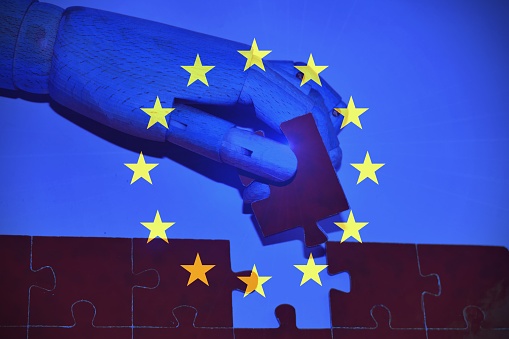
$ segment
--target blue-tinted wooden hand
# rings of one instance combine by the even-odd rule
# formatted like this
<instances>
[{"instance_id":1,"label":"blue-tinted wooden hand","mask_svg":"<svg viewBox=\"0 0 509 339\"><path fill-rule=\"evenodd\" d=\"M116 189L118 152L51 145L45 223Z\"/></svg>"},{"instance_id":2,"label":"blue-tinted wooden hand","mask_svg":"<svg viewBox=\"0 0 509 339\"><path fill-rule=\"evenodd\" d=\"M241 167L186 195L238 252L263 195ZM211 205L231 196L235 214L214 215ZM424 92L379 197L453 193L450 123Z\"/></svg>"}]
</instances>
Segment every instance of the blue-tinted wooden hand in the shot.
<instances>
[{"instance_id":1,"label":"blue-tinted wooden hand","mask_svg":"<svg viewBox=\"0 0 509 339\"><path fill-rule=\"evenodd\" d=\"M265 71L253 66L244 72L246 59L236 51L251 49L246 45L167 25L89 8L73 7L64 10L54 5L26 0L2 0L0 19L0 88L48 95L52 100L96 121L133 136L164 142L169 141L217 161L227 163L269 181L284 181L292 177L297 167L296 157L286 144L259 136L224 119L204 111L203 107L245 105L254 107L255 117L279 133L280 123L309 112L313 114L324 143L336 169L342 160L337 137L342 119L333 115L333 107L344 107L340 96L322 80L322 86L309 82L303 86L293 62L264 60ZM176 108L166 118L168 128L158 123L147 129L149 116L140 109L154 106L157 95L163 107ZM189 73L180 66L192 66L198 53L204 65L216 66L207 73L208 86L198 81L188 86ZM253 188L247 195L247 201L261 195Z\"/></svg>"}]
</instances>

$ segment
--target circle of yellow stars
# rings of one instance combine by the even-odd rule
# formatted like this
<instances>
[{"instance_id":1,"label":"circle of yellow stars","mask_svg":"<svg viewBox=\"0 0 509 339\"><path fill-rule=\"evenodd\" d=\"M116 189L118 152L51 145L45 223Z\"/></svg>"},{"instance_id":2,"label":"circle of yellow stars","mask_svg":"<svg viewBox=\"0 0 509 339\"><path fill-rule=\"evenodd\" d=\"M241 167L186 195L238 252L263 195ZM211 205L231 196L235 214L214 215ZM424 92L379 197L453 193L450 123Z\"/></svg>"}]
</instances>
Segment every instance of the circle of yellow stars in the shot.
<instances>
[{"instance_id":1,"label":"circle of yellow stars","mask_svg":"<svg viewBox=\"0 0 509 339\"><path fill-rule=\"evenodd\" d=\"M193 64L180 66L188 73L187 87L199 82L208 87L210 86L206 74L216 67L203 64L199 54L197 52ZM168 123L171 118L170 114L175 108L162 106L160 98L156 96L153 107L144 107L140 109L149 116L147 130L158 123L168 129ZM189 273L187 286L199 281L209 287L207 275L216 265L212 264L203 264L199 253L197 253L193 264L184 264L180 266ZM347 107L334 108L335 115L342 116L341 130L351 123L362 130L360 118L369 108L357 108L351 95ZM259 49L256 39L253 39L250 50L238 50L237 52L246 59L244 67L244 72L254 66L265 72L263 59L273 51ZM254 292L265 297L263 286L273 277L259 275L256 265L254 264L249 276L238 276L237 278L246 284L244 297ZM363 163L350 163L359 173L357 184L369 179L378 185L379 183L376 173L385 163L373 163L370 155L367 150ZM150 173L159 163L147 163L142 152L140 152L137 162L123 164L133 171L130 185L142 179L152 184ZM317 66L313 56L310 52L307 64L294 66L302 75L300 87L311 81L321 86L320 74L329 66ZM302 273L301 286L308 282L313 281L321 286L320 273L328 266L316 264L311 252L306 264L297 264L293 266ZM141 222L150 232L146 242L149 243L157 237L169 244L166 232L176 222L163 222L158 209L152 222ZM343 230L341 243L351 237L362 244L362 240L359 231L369 223L367 222L357 222L351 209L346 222L334 222L334 224Z\"/></svg>"}]
</instances>

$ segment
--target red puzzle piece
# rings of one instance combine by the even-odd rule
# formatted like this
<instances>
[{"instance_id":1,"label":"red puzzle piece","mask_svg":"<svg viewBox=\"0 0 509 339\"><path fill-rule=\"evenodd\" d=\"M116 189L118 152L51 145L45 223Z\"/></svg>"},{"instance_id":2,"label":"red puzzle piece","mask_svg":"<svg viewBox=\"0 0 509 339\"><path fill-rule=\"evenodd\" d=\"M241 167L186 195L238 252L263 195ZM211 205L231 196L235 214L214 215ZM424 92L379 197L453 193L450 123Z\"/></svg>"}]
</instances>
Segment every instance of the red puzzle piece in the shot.
<instances>
[{"instance_id":1,"label":"red puzzle piece","mask_svg":"<svg viewBox=\"0 0 509 339\"><path fill-rule=\"evenodd\" d=\"M463 313L464 308L468 306L476 306L484 312L483 328L509 328L509 252L505 247L433 245L418 245L418 252L421 270L422 274L438 274L441 288L438 296L426 295L424 301L428 328L466 328Z\"/></svg>"},{"instance_id":2,"label":"red puzzle piece","mask_svg":"<svg viewBox=\"0 0 509 339\"><path fill-rule=\"evenodd\" d=\"M301 226L304 230L306 246L315 246L326 241L327 237L316 224L317 221L347 210L349 207L345 196L315 123L313 116L309 113L281 124L281 129L287 138L290 147L297 157L298 165L295 177L283 185L270 185L270 196L263 200L252 202L252 209L264 235L268 236Z\"/></svg>"},{"instance_id":3,"label":"red puzzle piece","mask_svg":"<svg viewBox=\"0 0 509 339\"><path fill-rule=\"evenodd\" d=\"M27 327L0 327L0 338L5 339L27 339Z\"/></svg>"},{"instance_id":4,"label":"red puzzle piece","mask_svg":"<svg viewBox=\"0 0 509 339\"><path fill-rule=\"evenodd\" d=\"M280 324L280 328L258 329L235 329L235 339L332 339L332 334L331 329L301 329L297 328L295 310L291 305L284 304L278 306L275 311L276 316Z\"/></svg>"},{"instance_id":5,"label":"red puzzle piece","mask_svg":"<svg viewBox=\"0 0 509 339\"><path fill-rule=\"evenodd\" d=\"M428 329L428 339L505 339L509 338L509 329L485 329L481 328L482 323L484 320L484 316L483 312L475 307L469 307L464 310L464 317L467 327L463 329Z\"/></svg>"},{"instance_id":6,"label":"red puzzle piece","mask_svg":"<svg viewBox=\"0 0 509 339\"><path fill-rule=\"evenodd\" d=\"M48 289L52 289L55 282L53 272L51 268L45 268L35 271L31 269L31 237L25 236L0 236L0 258L2 258L2 266L0 276L0 326L22 326L26 336L26 327L28 320L29 290L36 291L35 285Z\"/></svg>"},{"instance_id":7,"label":"red puzzle piece","mask_svg":"<svg viewBox=\"0 0 509 339\"><path fill-rule=\"evenodd\" d=\"M391 320L390 311L386 308L382 306L375 306L371 311L372 318L376 324L376 327L372 328L333 328L333 334L334 338L345 339L397 339L401 338L410 339L427 339L425 329L397 329L391 328Z\"/></svg>"},{"instance_id":8,"label":"red puzzle piece","mask_svg":"<svg viewBox=\"0 0 509 339\"><path fill-rule=\"evenodd\" d=\"M392 317L391 322L392 328L424 328L424 315L422 311L422 292L427 291L434 291L438 290L436 277L422 277L419 271L416 249L416 245L398 244L338 242L327 242L326 249L329 275L347 271L350 275L351 289L349 293L333 290L330 293L332 327L376 327L370 313L371 308L376 305L384 305L390 310Z\"/></svg>"},{"instance_id":9,"label":"red puzzle piece","mask_svg":"<svg viewBox=\"0 0 509 339\"><path fill-rule=\"evenodd\" d=\"M132 329L129 327L94 327L94 318L96 314L95 306L87 302L78 302L72 306L72 316L75 321L74 325L70 327L30 327L29 332L28 339L106 339L132 339Z\"/></svg>"},{"instance_id":10,"label":"red puzzle piece","mask_svg":"<svg viewBox=\"0 0 509 339\"><path fill-rule=\"evenodd\" d=\"M32 290L30 304L30 325L65 326L70 326L74 324L71 311L71 307L75 302L83 300L91 302L97 309L95 320L95 326L131 326L132 322L131 304L132 300L132 289L143 276L136 276L132 270L131 249L132 243L131 239L109 238L36 237L35 237L33 243L33 267L40 267L44 265L49 265L54 269L56 276L56 288L52 291ZM154 271L152 282L142 286L152 286L157 284L156 274Z\"/></svg>"},{"instance_id":11,"label":"red puzzle piece","mask_svg":"<svg viewBox=\"0 0 509 339\"><path fill-rule=\"evenodd\" d=\"M135 271L150 269L155 269L159 272L160 280L159 285L153 289L147 289L137 288L133 290L134 310L134 322L135 326L173 327L177 325L173 320L172 312L176 307L184 305L192 306L198 310L196 321L197 327L233 327L232 302L232 291L236 289L242 290L246 286L231 270L229 240L190 240L174 239L168 244L162 241L153 241L149 243L144 239L134 239L134 265ZM196 280L187 286L191 274L179 265L192 265L196 258L198 252L203 265L217 265L207 272L206 275L209 286L200 280Z\"/></svg>"},{"instance_id":12,"label":"red puzzle piece","mask_svg":"<svg viewBox=\"0 0 509 339\"><path fill-rule=\"evenodd\" d=\"M215 328L203 328L195 327L195 320L199 312L195 308L188 306L181 306L173 310L174 323L178 326L174 328L134 328L134 339L144 339L148 338L153 339L210 339L214 338L221 339L234 339L234 332L233 328L223 328L219 327Z\"/></svg>"}]
</instances>

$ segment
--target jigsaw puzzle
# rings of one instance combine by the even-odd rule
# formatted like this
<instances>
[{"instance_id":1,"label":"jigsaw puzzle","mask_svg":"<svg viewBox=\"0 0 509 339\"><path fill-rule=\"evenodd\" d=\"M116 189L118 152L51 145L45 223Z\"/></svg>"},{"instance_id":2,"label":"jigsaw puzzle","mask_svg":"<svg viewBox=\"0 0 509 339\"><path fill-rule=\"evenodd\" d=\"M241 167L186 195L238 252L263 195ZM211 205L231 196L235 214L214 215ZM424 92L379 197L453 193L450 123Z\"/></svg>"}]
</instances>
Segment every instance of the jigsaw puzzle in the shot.
<instances>
[{"instance_id":1,"label":"jigsaw puzzle","mask_svg":"<svg viewBox=\"0 0 509 339\"><path fill-rule=\"evenodd\" d=\"M234 289L241 290L246 286L231 270L229 241L223 240L189 240L175 239L171 241L171 246L161 241L153 241L147 244L146 239L133 239L133 259L135 272L139 272L150 269L155 269L159 274L159 284L154 288L135 288L133 292L134 326L177 327L172 311L182 305L187 305L199 310L194 323L197 327L233 327L232 316L232 293ZM198 275L201 270L202 265L209 265L206 274ZM189 269L196 268L195 275L180 266L185 263ZM249 275L250 272L240 272L241 275ZM204 277L204 280L189 278Z\"/></svg>"},{"instance_id":2,"label":"jigsaw puzzle","mask_svg":"<svg viewBox=\"0 0 509 339\"><path fill-rule=\"evenodd\" d=\"M153 327L135 328L132 335L136 338L167 339L179 339L183 338L190 339L209 339L213 338L224 339L235 339L233 327L211 327L213 328L197 327L195 321L199 312L194 307L186 306L179 306L172 311L172 320L169 321L176 324L176 326L172 328L155 328Z\"/></svg>"},{"instance_id":3,"label":"jigsaw puzzle","mask_svg":"<svg viewBox=\"0 0 509 339\"><path fill-rule=\"evenodd\" d=\"M391 324L393 328L417 328L424 329L424 316L421 305L422 293L426 291L433 292L438 291L438 282L435 276L424 277L420 274L417 259L416 246L409 244L398 244L338 242L328 242L326 248L329 274L333 275L343 272L348 272L350 276L351 291L347 293L331 289L330 296L332 326L337 327L374 327L375 323L370 313L373 306L384 305L391 313Z\"/></svg>"},{"instance_id":4,"label":"jigsaw puzzle","mask_svg":"<svg viewBox=\"0 0 509 339\"><path fill-rule=\"evenodd\" d=\"M0 258L3 258L0 279L0 326L20 326L25 328L28 321L29 292L35 292L36 289L42 288L50 290L54 288L55 278L51 268L41 266L39 270L32 269L31 246L32 237L14 236L0 236Z\"/></svg>"},{"instance_id":5,"label":"jigsaw puzzle","mask_svg":"<svg viewBox=\"0 0 509 339\"><path fill-rule=\"evenodd\" d=\"M275 312L280 324L279 329L237 328L233 327L232 292L236 289L242 290L246 287L237 277L251 272L234 273L231 269L229 240L172 240L171 246L163 242L148 242L144 239L48 237L0 236L0 255L5 258L1 278L0 339L127 338L215 338L234 339L311 338L315 339L350 338L382 339L397 338L419 339L468 338L509 339L508 314L509 251L501 247L328 242L326 251L330 274L349 272L352 290L348 293L330 290L331 327L322 329L301 329L296 326L295 309L290 305L279 305Z\"/></svg>"},{"instance_id":6,"label":"jigsaw puzzle","mask_svg":"<svg viewBox=\"0 0 509 339\"><path fill-rule=\"evenodd\" d=\"M56 278L55 288L51 290L33 289L30 295L30 325L55 326L70 326L74 324L70 307L77 301L86 300L92 303L97 311L94 321L95 326L130 326L132 322L131 302L133 286L156 286L158 280L156 271L138 275L132 270L131 255L131 239L111 238L48 237L34 237L32 249L32 264L34 268L49 266L54 270Z\"/></svg>"},{"instance_id":7,"label":"jigsaw puzzle","mask_svg":"<svg viewBox=\"0 0 509 339\"><path fill-rule=\"evenodd\" d=\"M252 209L264 236L269 236L301 226L304 230L306 246L313 246L323 243L328 239L316 223L320 220L339 213L348 209L348 203L317 128L312 114L309 113L285 122L279 126L288 140L290 147L297 157L298 162L296 174L291 180L280 185L270 185L270 196L265 199L256 201L251 204ZM244 183L248 183L245 179L241 178Z\"/></svg>"},{"instance_id":8,"label":"jigsaw puzzle","mask_svg":"<svg viewBox=\"0 0 509 339\"><path fill-rule=\"evenodd\" d=\"M385 244L377 243L349 243L329 242L326 247L329 273L334 274L349 272L351 281L351 291L347 293L331 289L330 296L332 325L334 329L334 335L340 338L474 338L509 338L509 252L505 247L483 246Z\"/></svg>"},{"instance_id":9,"label":"jigsaw puzzle","mask_svg":"<svg viewBox=\"0 0 509 339\"><path fill-rule=\"evenodd\" d=\"M415 339L426 339L426 332L424 328L420 329L397 329L391 328L391 316L390 312L386 307L378 305L372 308L370 313L375 324L374 328L333 328L333 337L343 339L356 339L360 338L365 339L390 339L394 338Z\"/></svg>"},{"instance_id":10,"label":"jigsaw puzzle","mask_svg":"<svg viewBox=\"0 0 509 339\"><path fill-rule=\"evenodd\" d=\"M421 272L425 274L435 274L439 276L440 282L440 290L432 295L425 295L424 300L426 314L427 326L431 328L465 328L464 309L470 306L477 306L485 316L481 326L486 329L495 328L509 328L509 253L507 249L502 247L480 246L467 246L417 245Z\"/></svg>"},{"instance_id":11,"label":"jigsaw puzzle","mask_svg":"<svg viewBox=\"0 0 509 339\"><path fill-rule=\"evenodd\" d=\"M473 338L492 339L505 339L509 338L509 328L487 329L482 328L484 319L484 315L482 311L476 307L467 307L464 311L464 320L467 325L466 328L456 329L453 328L444 330L445 329L428 329L428 339L469 339Z\"/></svg>"},{"instance_id":12,"label":"jigsaw puzzle","mask_svg":"<svg viewBox=\"0 0 509 339\"><path fill-rule=\"evenodd\" d=\"M77 302L71 306L71 313L74 320L74 325L67 327L29 327L28 337L32 339L90 339L130 339L132 336L132 331L130 327L121 327L105 326L99 327L95 325L96 308L90 302L84 301ZM22 338L27 338L26 333Z\"/></svg>"},{"instance_id":13,"label":"jigsaw puzzle","mask_svg":"<svg viewBox=\"0 0 509 339\"><path fill-rule=\"evenodd\" d=\"M299 329L296 325L296 318L295 309L290 305L284 304L278 306L275 311L275 314L279 322L280 326L279 328L271 329L235 329L235 338L238 339L332 339L332 334L330 329Z\"/></svg>"}]
</instances>

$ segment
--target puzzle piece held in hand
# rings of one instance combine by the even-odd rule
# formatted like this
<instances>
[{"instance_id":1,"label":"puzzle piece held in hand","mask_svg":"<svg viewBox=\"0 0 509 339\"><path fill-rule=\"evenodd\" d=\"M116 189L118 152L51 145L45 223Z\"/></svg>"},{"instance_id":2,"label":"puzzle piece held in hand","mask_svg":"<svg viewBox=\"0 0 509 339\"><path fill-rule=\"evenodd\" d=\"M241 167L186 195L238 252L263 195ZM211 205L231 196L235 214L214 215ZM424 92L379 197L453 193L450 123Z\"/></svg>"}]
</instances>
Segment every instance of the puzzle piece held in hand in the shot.
<instances>
[{"instance_id":1,"label":"puzzle piece held in hand","mask_svg":"<svg viewBox=\"0 0 509 339\"><path fill-rule=\"evenodd\" d=\"M245 285L231 270L229 240L197 240L173 239L169 245L161 241L153 241L147 244L146 239L134 239L133 253L134 267L135 272L151 269L157 270L160 277L158 287L151 289L136 288L133 290L134 326L174 327L177 325L171 312L180 305L187 305L195 308L198 312L195 323L197 327L233 327L232 302L232 292L236 289L240 290L245 289ZM198 253L203 265L216 265L206 273L208 285L199 279L189 284L190 273L179 265L192 265L195 261Z\"/></svg>"},{"instance_id":2,"label":"puzzle piece held in hand","mask_svg":"<svg viewBox=\"0 0 509 339\"><path fill-rule=\"evenodd\" d=\"M179 339L183 338L190 339L209 339L213 338L228 339L234 339L234 332L233 328L214 327L214 328L195 327L195 320L199 313L194 307L188 306L179 306L172 311L174 320L166 321L177 324L175 328L168 328L140 327L134 329L134 338L167 339Z\"/></svg>"},{"instance_id":3,"label":"puzzle piece held in hand","mask_svg":"<svg viewBox=\"0 0 509 339\"><path fill-rule=\"evenodd\" d=\"M404 244L398 244L338 242L328 242L326 246L328 273L332 275L347 271L350 276L350 293L331 289L330 296L332 327L360 327L371 328L377 326L370 314L372 307L378 305L384 305L391 313L391 328L401 328L424 329L424 315L422 309L422 293L426 291L438 291L437 279L433 276L423 277L419 271L416 249L416 245Z\"/></svg>"},{"instance_id":4,"label":"puzzle piece held in hand","mask_svg":"<svg viewBox=\"0 0 509 339\"><path fill-rule=\"evenodd\" d=\"M28 236L6 236L0 236L0 258L2 258L2 266L0 276L0 327L5 326L22 326L26 336L26 326L28 322L28 313L29 291L42 290L35 285L45 289L52 289L55 283L55 279L51 268L47 267L36 270L32 270L31 265L31 242L32 238ZM17 330L9 330L13 333Z\"/></svg>"},{"instance_id":5,"label":"puzzle piece held in hand","mask_svg":"<svg viewBox=\"0 0 509 339\"><path fill-rule=\"evenodd\" d=\"M423 298L426 312L427 324L428 328L466 328L463 310L468 306L477 306L484 314L483 327L487 329L492 328L509 328L509 252L505 247L483 246L441 245L417 245L420 265L422 274L438 274L440 281L440 290L434 295L427 295Z\"/></svg>"},{"instance_id":6,"label":"puzzle piece held in hand","mask_svg":"<svg viewBox=\"0 0 509 339\"><path fill-rule=\"evenodd\" d=\"M331 329L299 329L296 325L296 316L294 307L288 304L278 305L275 311L276 316L280 324L280 328L258 329L235 329L235 339L312 339L332 339L332 334Z\"/></svg>"},{"instance_id":7,"label":"puzzle piece held in hand","mask_svg":"<svg viewBox=\"0 0 509 339\"><path fill-rule=\"evenodd\" d=\"M270 197L252 203L252 209L264 236L269 236L301 226L304 230L306 246L311 247L323 243L328 239L316 222L349 209L348 204L345 196L315 123L313 116L310 113L282 123L280 127L288 140L290 147L297 157L298 163L295 176L288 182L278 185L270 185Z\"/></svg>"}]
</instances>

